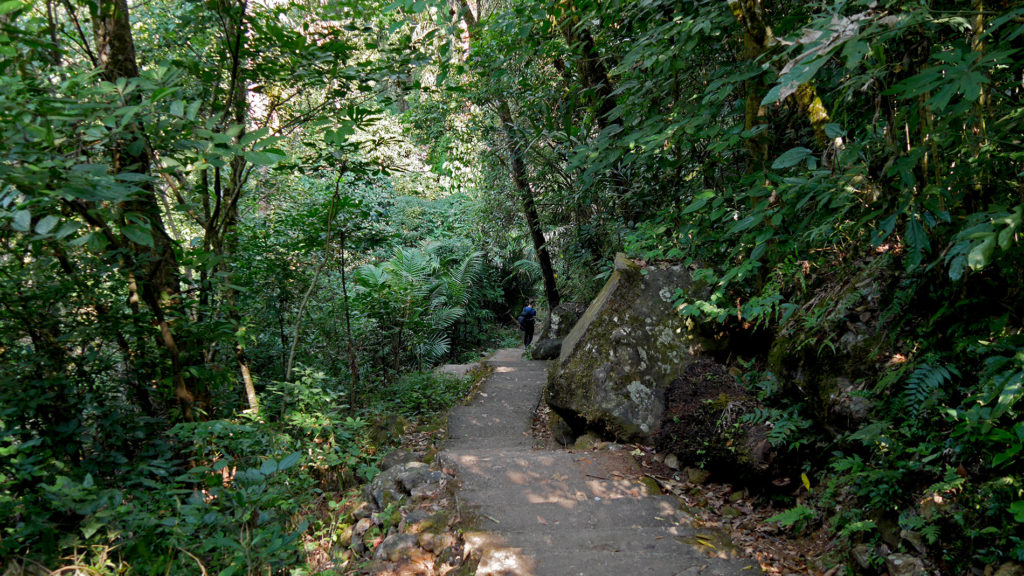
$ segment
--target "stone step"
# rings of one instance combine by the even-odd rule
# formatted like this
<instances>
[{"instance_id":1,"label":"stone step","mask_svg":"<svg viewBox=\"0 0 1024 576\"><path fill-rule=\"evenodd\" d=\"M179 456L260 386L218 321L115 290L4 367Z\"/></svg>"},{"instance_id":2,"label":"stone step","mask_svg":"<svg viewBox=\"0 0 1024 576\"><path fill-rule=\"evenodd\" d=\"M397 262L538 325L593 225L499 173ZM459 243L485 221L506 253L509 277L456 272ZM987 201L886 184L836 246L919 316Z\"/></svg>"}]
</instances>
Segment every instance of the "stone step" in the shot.
<instances>
[{"instance_id":1,"label":"stone step","mask_svg":"<svg viewBox=\"0 0 1024 576\"><path fill-rule=\"evenodd\" d=\"M547 363L520 360L521 349L500 351L487 362L495 370L471 404L453 409L449 417L449 440L437 459L444 469L455 472L458 481L457 496L465 527L483 532L466 535L466 544L484 556L476 573L481 576L641 576L761 574L758 566L728 556L720 536L699 540L692 526L692 518L680 509L677 498L646 495L646 487L635 479L639 472L626 451L596 451L532 450L531 417L545 386Z\"/></svg>"},{"instance_id":2,"label":"stone step","mask_svg":"<svg viewBox=\"0 0 1024 576\"><path fill-rule=\"evenodd\" d=\"M501 540L487 543L478 549L481 560L476 575L527 576L570 576L576 574L587 576L651 575L656 576L696 575L717 576L728 576L760 573L758 567L752 562L737 558L729 551L721 551L698 544L683 544L689 548L681 547L678 539L645 541L644 537L657 538L654 534L640 532L632 535L626 530L619 529L604 536L594 536L585 532L578 537L559 538L549 535L506 533Z\"/></svg>"},{"instance_id":3,"label":"stone step","mask_svg":"<svg viewBox=\"0 0 1024 576\"><path fill-rule=\"evenodd\" d=\"M571 495L536 495L536 502L518 499L499 503L493 499L501 497L501 490L484 491L460 491L461 502L465 508L481 518L490 519L489 527L503 530L542 530L544 526L558 526L572 530L580 529L655 528L671 532L675 535L689 534L690 518L685 513L673 507L674 503L667 501L660 507L644 506L634 500L623 499L609 500L578 500Z\"/></svg>"}]
</instances>

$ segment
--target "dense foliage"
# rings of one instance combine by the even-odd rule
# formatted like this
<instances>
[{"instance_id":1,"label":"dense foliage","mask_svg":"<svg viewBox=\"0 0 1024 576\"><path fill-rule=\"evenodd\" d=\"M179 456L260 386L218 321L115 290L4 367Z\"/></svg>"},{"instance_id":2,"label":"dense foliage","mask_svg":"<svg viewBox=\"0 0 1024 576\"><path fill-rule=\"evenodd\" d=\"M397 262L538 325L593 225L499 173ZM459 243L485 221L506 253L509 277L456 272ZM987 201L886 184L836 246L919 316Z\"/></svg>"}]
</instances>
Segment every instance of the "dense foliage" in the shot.
<instances>
[{"instance_id":1,"label":"dense foliage","mask_svg":"<svg viewBox=\"0 0 1024 576\"><path fill-rule=\"evenodd\" d=\"M0 557L146 573L276 572L301 563L302 508L372 475L380 438L371 432L380 413L422 417L457 400L461 385L415 372L494 344L524 296L585 301L595 294L617 250L639 259L683 260L711 289L708 299L678 293L680 312L735 336L747 382L766 407L758 413L814 494L784 518L792 526L826 526L849 544L880 542L926 554L947 574L1024 558L1024 427L1019 414L1024 385L1022 215L1024 211L1024 9L1008 1L829 0L424 2L211 0L207 2L11 0L0 9ZM858 400L867 417L841 419L832 408L836 395Z\"/></svg>"},{"instance_id":2,"label":"dense foliage","mask_svg":"<svg viewBox=\"0 0 1024 576\"><path fill-rule=\"evenodd\" d=\"M773 442L793 456L791 475L806 474L819 508L793 508L804 527L823 522L849 544L878 542L928 555L945 574L1024 557L1021 397L1024 392L1024 358L1021 247L1024 110L1024 9L1005 2L828 1L530 2L508 5L459 6L471 43L461 56L440 66L451 89L420 92L429 103L462 95L485 110L476 120L491 153L481 160L514 175L517 159L530 168L515 193L538 204L561 274L559 289L587 299L613 251L622 250L635 258L684 260L712 290L708 299L678 293L681 313L732 331L751 386L766 406L751 417L771 424ZM860 407L856 418L836 411L837 397ZM437 126L428 114L418 121Z\"/></svg>"},{"instance_id":3,"label":"dense foliage","mask_svg":"<svg viewBox=\"0 0 1024 576\"><path fill-rule=\"evenodd\" d=\"M0 556L3 567L72 566L101 572L263 574L302 565L304 540L332 536L323 520L308 521L310 512L376 474L375 462L396 436L388 422L430 418L464 396L466 382L431 375L433 363L490 347L503 337L495 316L528 286L509 278L511 262L483 256L474 198L449 186L443 173L424 164L424 151L401 133L393 73L413 61L412 53L395 61L385 50L408 43L417 19L370 3L330 3L313 10L303 3L149 2L135 5L105 0L97 3L7 2L0 5L0 129L3 133L0 191Z\"/></svg>"}]
</instances>

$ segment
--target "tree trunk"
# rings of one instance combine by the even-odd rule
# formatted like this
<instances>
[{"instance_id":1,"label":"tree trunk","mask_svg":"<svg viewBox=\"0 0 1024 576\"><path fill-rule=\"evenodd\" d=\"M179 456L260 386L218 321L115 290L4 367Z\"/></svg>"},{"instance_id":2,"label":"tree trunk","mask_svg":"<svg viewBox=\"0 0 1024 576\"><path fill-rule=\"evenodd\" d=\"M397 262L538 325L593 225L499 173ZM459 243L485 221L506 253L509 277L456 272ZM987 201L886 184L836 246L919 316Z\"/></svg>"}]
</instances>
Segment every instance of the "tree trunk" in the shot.
<instances>
[{"instance_id":1,"label":"tree trunk","mask_svg":"<svg viewBox=\"0 0 1024 576\"><path fill-rule=\"evenodd\" d=\"M356 394L360 381L359 367L353 339L351 326L350 303L347 287L345 254L346 246L346 234L343 227L340 231L340 247L342 286L345 315L346 350L348 365L351 375L349 393L349 411L354 413L356 406Z\"/></svg>"},{"instance_id":2,"label":"tree trunk","mask_svg":"<svg viewBox=\"0 0 1024 576\"><path fill-rule=\"evenodd\" d=\"M622 126L621 120L611 116L618 104L613 84L590 30L581 23L572 2L563 2L558 6L561 10L558 27L570 50L578 49L577 70L582 87L589 93L596 123L600 131L604 131L611 126ZM626 196L629 186L625 176L619 167L613 167L608 174L613 199L611 209L625 221L637 219L636 207L627 202L617 203L614 199ZM590 250L595 254L595 260L599 260L597 247L589 246Z\"/></svg>"},{"instance_id":3,"label":"tree trunk","mask_svg":"<svg viewBox=\"0 0 1024 576\"><path fill-rule=\"evenodd\" d=\"M148 224L153 246L137 242L124 235L120 236L120 246L130 248L129 282L135 299L140 299L154 315L160 331L160 341L171 361L175 396L186 420L194 420L194 404L202 400L199 385L186 371L187 348L177 336L173 325L174 317L185 317L172 310L180 305L180 285L178 265L172 242L166 230L152 184L144 181L133 199L123 202L120 212L120 226L125 226L138 219ZM112 82L138 77L138 67L126 0L99 0L91 6L97 59L105 80ZM111 146L113 171L149 174L151 161L145 146L133 146L125 139ZM127 138L145 139L142 128L135 123L126 128Z\"/></svg>"},{"instance_id":4,"label":"tree trunk","mask_svg":"<svg viewBox=\"0 0 1024 576\"><path fill-rule=\"evenodd\" d=\"M778 43L766 19L761 0L728 0L729 7L743 31L744 47L743 58L752 63ZM825 127L830 121L830 116L812 83L803 83L791 96L796 107L811 125L818 145L823 149L833 146L842 147L842 139L831 140L826 134ZM760 104L767 89L761 74L745 81L745 128L748 132L757 127L768 123L766 108ZM753 171L763 170L769 162L771 136L766 129L748 140L748 147L754 159Z\"/></svg>"},{"instance_id":5,"label":"tree trunk","mask_svg":"<svg viewBox=\"0 0 1024 576\"><path fill-rule=\"evenodd\" d=\"M511 169L514 183L520 195L530 234L541 269L546 299L551 309L557 306L560 302L551 260L541 226L532 190L529 183L524 157L525 151L521 148L519 140L515 137L514 126L511 111L506 100L498 99L498 111L506 136L511 157ZM467 25L467 38L471 38L478 21L467 0L460 0L460 15Z\"/></svg>"},{"instance_id":6,"label":"tree trunk","mask_svg":"<svg viewBox=\"0 0 1024 576\"><path fill-rule=\"evenodd\" d=\"M324 242L323 257L317 267L310 285L304 295L297 313L290 349L285 368L285 380L290 382L294 366L294 359L303 322L304 312L313 291L324 268L328 264L330 253L330 245L332 237L332 229L339 203L337 188L329 209L326 235Z\"/></svg>"},{"instance_id":7,"label":"tree trunk","mask_svg":"<svg viewBox=\"0 0 1024 576\"><path fill-rule=\"evenodd\" d=\"M254 415L258 413L259 409L258 397L256 393L247 358L245 357L244 350L240 343L235 345L236 359L238 363L241 376L243 380L243 384L250 412Z\"/></svg>"},{"instance_id":8,"label":"tree trunk","mask_svg":"<svg viewBox=\"0 0 1024 576\"><path fill-rule=\"evenodd\" d=\"M525 152L522 148L519 140L515 135L511 111L506 101L502 99L499 103L499 115L502 121L508 142L509 151L511 158L511 169L514 183L520 195L529 230L541 269L546 299L552 309L560 303L560 297L557 288L550 256L543 233L532 190L529 181L525 161L523 157Z\"/></svg>"},{"instance_id":9,"label":"tree trunk","mask_svg":"<svg viewBox=\"0 0 1024 576\"><path fill-rule=\"evenodd\" d=\"M597 49L596 44L589 30L580 23L573 4L569 2L562 2L559 7L561 11L558 27L570 50L578 48L580 57L577 61L577 68L583 88L591 92L591 100L594 106L597 125L602 131L611 125L622 123L610 117L617 105L612 82L608 74L606 66Z\"/></svg>"}]
</instances>

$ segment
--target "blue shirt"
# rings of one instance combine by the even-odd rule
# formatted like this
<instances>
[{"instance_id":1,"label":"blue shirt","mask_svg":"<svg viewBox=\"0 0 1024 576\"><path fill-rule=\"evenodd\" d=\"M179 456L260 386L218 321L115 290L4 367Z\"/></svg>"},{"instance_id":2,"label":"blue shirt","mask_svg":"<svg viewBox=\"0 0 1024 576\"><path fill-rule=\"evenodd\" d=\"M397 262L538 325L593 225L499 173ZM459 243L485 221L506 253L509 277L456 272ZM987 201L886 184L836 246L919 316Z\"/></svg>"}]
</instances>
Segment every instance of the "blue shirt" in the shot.
<instances>
[{"instance_id":1,"label":"blue shirt","mask_svg":"<svg viewBox=\"0 0 1024 576\"><path fill-rule=\"evenodd\" d=\"M522 311L521 316L523 319L523 324L532 324L536 315L536 310L531 307L532 306L527 305Z\"/></svg>"}]
</instances>

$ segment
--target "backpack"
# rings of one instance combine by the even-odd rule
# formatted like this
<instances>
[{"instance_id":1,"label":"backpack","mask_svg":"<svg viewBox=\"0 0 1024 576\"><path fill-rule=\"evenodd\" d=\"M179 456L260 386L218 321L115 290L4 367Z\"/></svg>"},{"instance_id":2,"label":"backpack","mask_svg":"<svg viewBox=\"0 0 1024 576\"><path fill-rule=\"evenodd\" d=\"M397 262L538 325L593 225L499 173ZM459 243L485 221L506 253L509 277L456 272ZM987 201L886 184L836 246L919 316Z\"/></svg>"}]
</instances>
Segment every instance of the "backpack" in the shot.
<instances>
[{"instance_id":1,"label":"backpack","mask_svg":"<svg viewBox=\"0 0 1024 576\"><path fill-rule=\"evenodd\" d=\"M523 330L525 329L524 324L526 317L525 319L525 314L522 314L518 316L517 321L518 324L520 329Z\"/></svg>"}]
</instances>

